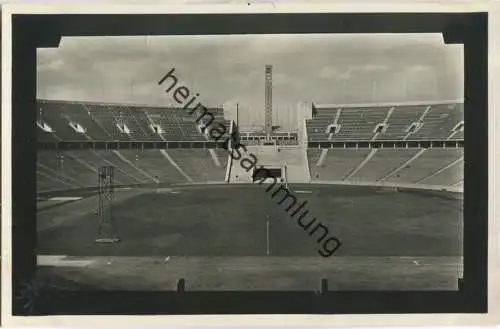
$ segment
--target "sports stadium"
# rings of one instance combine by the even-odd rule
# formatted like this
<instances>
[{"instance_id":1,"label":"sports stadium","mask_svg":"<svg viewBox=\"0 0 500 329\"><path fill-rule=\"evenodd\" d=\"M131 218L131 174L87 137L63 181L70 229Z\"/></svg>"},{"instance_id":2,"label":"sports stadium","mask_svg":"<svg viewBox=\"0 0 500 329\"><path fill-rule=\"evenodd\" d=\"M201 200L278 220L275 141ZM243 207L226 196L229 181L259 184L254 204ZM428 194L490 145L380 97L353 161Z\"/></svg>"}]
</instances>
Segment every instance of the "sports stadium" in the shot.
<instances>
[{"instance_id":1,"label":"sports stadium","mask_svg":"<svg viewBox=\"0 0 500 329\"><path fill-rule=\"evenodd\" d=\"M39 270L71 289L97 288L102 289L177 290L181 281L183 290L319 290L321 280L327 280L329 290L457 290L462 275L464 130L463 100L415 102L327 104L313 101L300 102L295 108L296 126L287 129L273 124L273 65L266 65L262 73L265 90L263 105L264 126L254 130L243 127L238 120L242 110L237 104L215 107L203 107L203 111L190 111L178 106L145 106L133 104L38 99L37 223L38 227L37 253ZM323 234L309 230L286 211L299 203L307 205L304 210L322 224ZM209 130L218 121L225 132L215 139ZM323 241L327 233L339 242L334 249ZM233 151L242 147L248 156L235 157ZM259 164L250 168L243 163L250 159ZM266 169L266 176L258 175L257 166ZM275 193L267 193L274 184ZM160 87L167 89L171 80Z\"/></svg>"}]
</instances>

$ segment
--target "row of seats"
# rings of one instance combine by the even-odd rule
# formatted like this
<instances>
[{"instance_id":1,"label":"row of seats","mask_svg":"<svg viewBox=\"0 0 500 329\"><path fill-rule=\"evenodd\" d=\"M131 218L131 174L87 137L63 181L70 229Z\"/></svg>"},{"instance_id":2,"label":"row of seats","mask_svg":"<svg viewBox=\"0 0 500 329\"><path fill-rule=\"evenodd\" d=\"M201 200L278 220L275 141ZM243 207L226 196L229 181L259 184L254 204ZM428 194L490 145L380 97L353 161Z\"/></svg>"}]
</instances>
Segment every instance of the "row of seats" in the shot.
<instances>
[{"instance_id":1,"label":"row of seats","mask_svg":"<svg viewBox=\"0 0 500 329\"><path fill-rule=\"evenodd\" d=\"M119 105L109 105L86 103L75 103L39 100L38 140L46 142L59 141L83 141L88 140L105 141L116 140L129 141L203 141L209 138L200 132L195 121L197 116L189 113L189 111L177 108L162 108ZM321 108L315 109L313 119L306 120L308 141L383 140L418 140L439 139L461 140L464 138L463 129L454 130L463 119L463 104L440 104L434 105L379 107ZM209 112L214 115L214 122L223 123L228 135L230 122L224 119L223 108L210 108ZM410 126L418 122L420 126L409 133ZM328 128L332 124L337 125L332 134ZM280 143L295 145L296 141ZM376 127L385 124L378 133Z\"/></svg>"},{"instance_id":2,"label":"row of seats","mask_svg":"<svg viewBox=\"0 0 500 329\"><path fill-rule=\"evenodd\" d=\"M38 140L43 142L64 141L85 141L89 140L102 141L118 140L123 141L200 141L208 140L206 136L200 133L196 121L198 116L180 108L163 108L116 105L109 105L86 103L75 103L38 100ZM215 117L212 123L219 123L225 125L227 135L229 131L230 121L224 119L223 108L212 108L207 110ZM203 119L209 119L209 115L205 115Z\"/></svg>"},{"instance_id":3,"label":"row of seats","mask_svg":"<svg viewBox=\"0 0 500 329\"><path fill-rule=\"evenodd\" d=\"M114 185L156 184L161 183L173 184L178 183L192 183L223 182L225 178L228 154L225 150L188 149L177 149L175 150L124 150L108 151L98 150L60 151L39 151L37 165L37 191L59 190L98 186L98 168L105 166L114 166Z\"/></svg>"},{"instance_id":4,"label":"row of seats","mask_svg":"<svg viewBox=\"0 0 500 329\"><path fill-rule=\"evenodd\" d=\"M394 140L427 140L431 139L440 140L463 140L464 136L463 129L454 130L464 118L463 104L439 104L435 105L363 107L333 108L321 108L315 109L313 118L306 120L306 124L309 141L323 141L328 140L339 141ZM413 123L420 123L419 127L410 132ZM337 125L333 133L327 128L331 125ZM376 126L385 125L378 132Z\"/></svg>"},{"instance_id":5,"label":"row of seats","mask_svg":"<svg viewBox=\"0 0 500 329\"><path fill-rule=\"evenodd\" d=\"M104 151L100 150L58 151L42 151L38 152L37 175L38 191L98 186L97 171L99 167L109 165L115 167L115 184L120 185L163 183L171 184L180 183L224 182L228 157L227 152L220 150L190 149L170 150L126 150ZM170 140L175 141L202 141L208 138L195 124L195 117L186 110L171 108L134 107L123 105L110 105L45 101L39 100L39 141L121 140L152 141ZM463 178L463 149L307 149L310 170L312 181L394 182L433 185L458 185ZM428 106L376 107L364 108L315 108L314 118L306 121L309 141L340 140L384 140L463 139L463 131L452 131L463 118L463 104L443 104ZM223 109L209 109L215 117L215 122L224 122L228 134L230 121L224 120ZM330 124L336 124L341 128L331 135L324 132ZM410 134L408 127L416 121L422 124ZM374 131L375 127L382 123L386 124L382 131ZM286 153L274 155L279 159L285 159ZM249 146L258 141L244 141ZM287 163L294 163L293 159L287 159ZM291 137L286 132L283 136Z\"/></svg>"},{"instance_id":6,"label":"row of seats","mask_svg":"<svg viewBox=\"0 0 500 329\"><path fill-rule=\"evenodd\" d=\"M67 189L98 186L97 172L99 167L109 165L115 168L114 180L116 185L164 183L172 184L184 183L224 182L228 157L224 150L187 149L175 150L146 150L142 151L130 150L104 151L93 150L71 151L38 151L37 171L38 191ZM308 149L307 153L312 181L384 182L388 183L417 184L448 186L459 184L463 179L463 149ZM294 158L286 158L286 149L280 151L278 159L285 158L289 164L294 164ZM268 158L259 153L263 161Z\"/></svg>"},{"instance_id":7,"label":"row of seats","mask_svg":"<svg viewBox=\"0 0 500 329\"><path fill-rule=\"evenodd\" d=\"M442 186L453 186L463 181L463 149L444 149L307 149L311 179L315 181L330 181L367 182L414 184L418 184Z\"/></svg>"}]
</instances>

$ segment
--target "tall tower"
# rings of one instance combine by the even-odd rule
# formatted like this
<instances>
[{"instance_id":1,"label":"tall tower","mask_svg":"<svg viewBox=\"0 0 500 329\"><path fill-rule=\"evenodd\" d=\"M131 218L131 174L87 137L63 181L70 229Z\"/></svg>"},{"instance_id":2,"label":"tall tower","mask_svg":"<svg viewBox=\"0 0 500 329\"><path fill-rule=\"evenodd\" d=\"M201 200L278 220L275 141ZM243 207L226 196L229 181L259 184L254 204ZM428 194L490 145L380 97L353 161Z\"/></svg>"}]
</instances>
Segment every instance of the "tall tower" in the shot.
<instances>
[{"instance_id":1,"label":"tall tower","mask_svg":"<svg viewBox=\"0 0 500 329\"><path fill-rule=\"evenodd\" d=\"M269 139L272 132L272 95L272 65L266 65L265 68L265 132L267 136L267 139Z\"/></svg>"},{"instance_id":2,"label":"tall tower","mask_svg":"<svg viewBox=\"0 0 500 329\"><path fill-rule=\"evenodd\" d=\"M98 231L96 239L96 242L101 243L115 243L120 241L117 235L117 231L113 215L114 189L114 167L110 166L104 166L99 168L98 176L99 182L99 203L98 207L99 223Z\"/></svg>"}]
</instances>

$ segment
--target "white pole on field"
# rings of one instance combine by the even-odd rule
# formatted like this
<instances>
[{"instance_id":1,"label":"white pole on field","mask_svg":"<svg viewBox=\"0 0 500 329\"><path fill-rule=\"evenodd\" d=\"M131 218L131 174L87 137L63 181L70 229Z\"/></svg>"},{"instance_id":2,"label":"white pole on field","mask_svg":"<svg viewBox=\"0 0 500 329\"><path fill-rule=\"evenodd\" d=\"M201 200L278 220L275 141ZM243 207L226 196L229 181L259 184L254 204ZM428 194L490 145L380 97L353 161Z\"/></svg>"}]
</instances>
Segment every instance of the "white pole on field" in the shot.
<instances>
[{"instance_id":1,"label":"white pole on field","mask_svg":"<svg viewBox=\"0 0 500 329\"><path fill-rule=\"evenodd\" d=\"M270 249L269 230L269 220L266 220L266 255L270 256L269 255L270 253Z\"/></svg>"}]
</instances>

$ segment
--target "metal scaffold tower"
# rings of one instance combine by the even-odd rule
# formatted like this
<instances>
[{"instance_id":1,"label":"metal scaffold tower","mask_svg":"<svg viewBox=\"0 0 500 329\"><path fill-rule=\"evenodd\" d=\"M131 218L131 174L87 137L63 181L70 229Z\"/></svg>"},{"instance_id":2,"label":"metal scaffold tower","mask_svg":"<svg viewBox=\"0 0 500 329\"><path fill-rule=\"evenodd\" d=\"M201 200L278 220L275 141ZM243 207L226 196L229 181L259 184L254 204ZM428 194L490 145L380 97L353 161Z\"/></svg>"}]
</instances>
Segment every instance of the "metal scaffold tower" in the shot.
<instances>
[{"instance_id":1,"label":"metal scaffold tower","mask_svg":"<svg viewBox=\"0 0 500 329\"><path fill-rule=\"evenodd\" d=\"M99 168L98 174L99 184L98 211L99 223L96 241L98 243L115 243L120 241L117 234L117 230L113 215L114 189L114 167L110 166L104 166Z\"/></svg>"}]
</instances>

